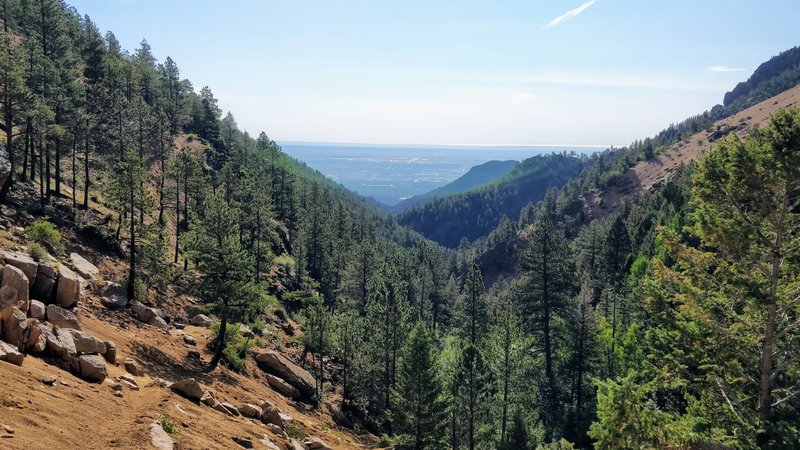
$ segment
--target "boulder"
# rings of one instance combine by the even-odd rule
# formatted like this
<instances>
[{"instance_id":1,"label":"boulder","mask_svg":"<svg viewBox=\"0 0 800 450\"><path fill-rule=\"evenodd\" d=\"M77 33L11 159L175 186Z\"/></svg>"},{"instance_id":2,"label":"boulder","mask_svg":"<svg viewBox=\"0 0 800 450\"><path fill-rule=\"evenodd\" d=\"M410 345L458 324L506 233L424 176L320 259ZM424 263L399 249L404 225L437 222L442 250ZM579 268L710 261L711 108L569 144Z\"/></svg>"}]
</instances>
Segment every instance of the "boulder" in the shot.
<instances>
[{"instance_id":1,"label":"boulder","mask_svg":"<svg viewBox=\"0 0 800 450\"><path fill-rule=\"evenodd\" d=\"M300 399L302 395L298 390L288 383L282 379L271 374L267 374L267 380L270 387L277 392L286 397L295 400Z\"/></svg>"},{"instance_id":2,"label":"boulder","mask_svg":"<svg viewBox=\"0 0 800 450\"><path fill-rule=\"evenodd\" d=\"M291 439L289 443L289 450L307 450L305 446L295 439Z\"/></svg>"},{"instance_id":3,"label":"boulder","mask_svg":"<svg viewBox=\"0 0 800 450\"><path fill-rule=\"evenodd\" d=\"M314 437L310 437L305 440L303 444L307 450L331 450L331 447L323 441L318 438Z\"/></svg>"},{"instance_id":4,"label":"boulder","mask_svg":"<svg viewBox=\"0 0 800 450\"><path fill-rule=\"evenodd\" d=\"M116 346L113 342L109 341L105 341L104 343L106 351L102 355L106 362L116 365L117 363L117 350Z\"/></svg>"},{"instance_id":5,"label":"boulder","mask_svg":"<svg viewBox=\"0 0 800 450\"><path fill-rule=\"evenodd\" d=\"M64 329L63 331L71 335L72 336L76 351L79 354L104 354L106 351L105 343L83 331L72 329Z\"/></svg>"},{"instance_id":6,"label":"boulder","mask_svg":"<svg viewBox=\"0 0 800 450\"><path fill-rule=\"evenodd\" d=\"M281 450L281 447L280 447L273 442L266 436L264 436L261 440L260 438L260 443L270 450Z\"/></svg>"},{"instance_id":7,"label":"boulder","mask_svg":"<svg viewBox=\"0 0 800 450\"><path fill-rule=\"evenodd\" d=\"M214 322L211 318L203 314L196 314L191 320L190 324L194 326L203 327L207 328L212 326Z\"/></svg>"},{"instance_id":8,"label":"boulder","mask_svg":"<svg viewBox=\"0 0 800 450\"><path fill-rule=\"evenodd\" d=\"M229 415L233 417L239 417L240 413L238 409L233 405L229 403L225 402L221 402L214 407L221 412L225 412Z\"/></svg>"},{"instance_id":9,"label":"boulder","mask_svg":"<svg viewBox=\"0 0 800 450\"><path fill-rule=\"evenodd\" d=\"M17 290L7 285L0 287L0 312L10 309L13 306L15 306L17 299ZM0 277L2 273L0 270Z\"/></svg>"},{"instance_id":10,"label":"boulder","mask_svg":"<svg viewBox=\"0 0 800 450\"><path fill-rule=\"evenodd\" d=\"M286 426L280 412L276 406L269 401L265 401L261 406L262 414L260 418L263 423L268 424L272 424L284 429Z\"/></svg>"},{"instance_id":11,"label":"boulder","mask_svg":"<svg viewBox=\"0 0 800 450\"><path fill-rule=\"evenodd\" d=\"M5 342L0 341L0 361L4 361L18 366L22 366L24 359L24 355L11 345Z\"/></svg>"},{"instance_id":12,"label":"boulder","mask_svg":"<svg viewBox=\"0 0 800 450\"><path fill-rule=\"evenodd\" d=\"M44 321L46 317L46 309L45 304L38 300L31 300L30 303L29 313L30 317L42 321Z\"/></svg>"},{"instance_id":13,"label":"boulder","mask_svg":"<svg viewBox=\"0 0 800 450\"><path fill-rule=\"evenodd\" d=\"M140 376L145 375L139 364L135 361L129 358L124 361L123 365L126 371L131 374L135 376Z\"/></svg>"},{"instance_id":14,"label":"boulder","mask_svg":"<svg viewBox=\"0 0 800 450\"><path fill-rule=\"evenodd\" d=\"M313 397L315 392L315 380L309 372L290 361L282 355L274 351L266 351L257 355L255 359L259 366L265 371L281 378L294 387L304 396L309 399Z\"/></svg>"},{"instance_id":15,"label":"boulder","mask_svg":"<svg viewBox=\"0 0 800 450\"><path fill-rule=\"evenodd\" d=\"M29 288L32 286L38 271L38 263L32 259L29 255L18 252L6 252L5 255L6 264L21 270L25 275L29 284ZM4 280L5 282L5 275Z\"/></svg>"},{"instance_id":16,"label":"boulder","mask_svg":"<svg viewBox=\"0 0 800 450\"><path fill-rule=\"evenodd\" d=\"M105 363L102 357L98 355L82 355L77 357L79 364L79 371L80 377L89 381L100 383L104 381L107 376L107 373Z\"/></svg>"},{"instance_id":17,"label":"boulder","mask_svg":"<svg viewBox=\"0 0 800 450\"><path fill-rule=\"evenodd\" d=\"M208 392L193 378L187 378L173 384L170 388L173 391L191 400L200 401Z\"/></svg>"},{"instance_id":18,"label":"boulder","mask_svg":"<svg viewBox=\"0 0 800 450\"><path fill-rule=\"evenodd\" d=\"M259 406L252 404L242 404L238 409L239 413L243 416L247 418L255 419L260 420L263 413L263 411Z\"/></svg>"},{"instance_id":19,"label":"boulder","mask_svg":"<svg viewBox=\"0 0 800 450\"><path fill-rule=\"evenodd\" d=\"M137 392L140 388L137 382L134 377L130 374L123 374L116 378L122 384L126 386L130 389Z\"/></svg>"},{"instance_id":20,"label":"boulder","mask_svg":"<svg viewBox=\"0 0 800 450\"><path fill-rule=\"evenodd\" d=\"M145 323L149 323L156 315L152 308L148 307L140 302L135 300L131 305L131 312L136 319L140 321Z\"/></svg>"},{"instance_id":21,"label":"boulder","mask_svg":"<svg viewBox=\"0 0 800 450\"><path fill-rule=\"evenodd\" d=\"M46 309L46 317L49 322L61 328L81 329L80 323L76 315L70 310L54 305L48 305Z\"/></svg>"},{"instance_id":22,"label":"boulder","mask_svg":"<svg viewBox=\"0 0 800 450\"><path fill-rule=\"evenodd\" d=\"M248 326L244 324L240 324L239 327L239 331L242 336L246 338L255 338L255 333Z\"/></svg>"},{"instance_id":23,"label":"boulder","mask_svg":"<svg viewBox=\"0 0 800 450\"><path fill-rule=\"evenodd\" d=\"M106 282L105 286L101 295L101 304L107 308L112 309L119 309L123 308L127 305L128 301L127 295L125 287L113 282Z\"/></svg>"},{"instance_id":24,"label":"boulder","mask_svg":"<svg viewBox=\"0 0 800 450\"><path fill-rule=\"evenodd\" d=\"M86 279L91 279L98 275L99 275L99 269L93 264L77 253L72 252L69 256L70 256L70 260L76 272Z\"/></svg>"},{"instance_id":25,"label":"boulder","mask_svg":"<svg viewBox=\"0 0 800 450\"><path fill-rule=\"evenodd\" d=\"M0 320L2 323L2 340L11 345L19 349L24 349L26 336L28 325L25 314L18 307L13 307L9 310L4 310L0 316Z\"/></svg>"},{"instance_id":26,"label":"boulder","mask_svg":"<svg viewBox=\"0 0 800 450\"><path fill-rule=\"evenodd\" d=\"M52 265L48 264L39 264L38 267L37 275L30 292L30 297L42 300L47 302L51 302L56 284L58 273Z\"/></svg>"},{"instance_id":27,"label":"boulder","mask_svg":"<svg viewBox=\"0 0 800 450\"><path fill-rule=\"evenodd\" d=\"M272 424L265 424L268 429L274 434L282 438L287 441L290 439L288 435L285 430L276 425Z\"/></svg>"},{"instance_id":28,"label":"boulder","mask_svg":"<svg viewBox=\"0 0 800 450\"><path fill-rule=\"evenodd\" d=\"M158 450L173 450L175 443L171 437L163 428L159 422L153 422L150 427L151 438L150 442L152 446Z\"/></svg>"},{"instance_id":29,"label":"boulder","mask_svg":"<svg viewBox=\"0 0 800 450\"><path fill-rule=\"evenodd\" d=\"M46 342L45 345L46 350L57 357L72 356L77 354L74 343L70 334L56 327L52 327L42 326L42 332Z\"/></svg>"},{"instance_id":30,"label":"boulder","mask_svg":"<svg viewBox=\"0 0 800 450\"><path fill-rule=\"evenodd\" d=\"M167 331L170 328L166 321L157 315L156 314L148 323L148 324L163 331Z\"/></svg>"},{"instance_id":31,"label":"boulder","mask_svg":"<svg viewBox=\"0 0 800 450\"><path fill-rule=\"evenodd\" d=\"M19 307L23 312L27 312L29 305L29 290L30 288L29 279L25 273L17 267L10 265L6 265L2 272L2 287L11 289L16 293L14 304ZM7 289L6 298L10 297L10 291Z\"/></svg>"},{"instance_id":32,"label":"boulder","mask_svg":"<svg viewBox=\"0 0 800 450\"><path fill-rule=\"evenodd\" d=\"M194 346L197 344L197 340L193 337L190 335L184 334L183 337L184 344L185 343L189 345Z\"/></svg>"},{"instance_id":33,"label":"boulder","mask_svg":"<svg viewBox=\"0 0 800 450\"><path fill-rule=\"evenodd\" d=\"M30 353L40 353L44 351L46 345L46 341L43 335L42 325L35 319L26 319L27 324L23 340L25 341L22 345L24 351Z\"/></svg>"},{"instance_id":34,"label":"boulder","mask_svg":"<svg viewBox=\"0 0 800 450\"><path fill-rule=\"evenodd\" d=\"M66 308L76 305L80 299L81 291L81 282L79 276L74 272L68 268L63 266L59 269L59 273L56 290L56 305Z\"/></svg>"}]
</instances>

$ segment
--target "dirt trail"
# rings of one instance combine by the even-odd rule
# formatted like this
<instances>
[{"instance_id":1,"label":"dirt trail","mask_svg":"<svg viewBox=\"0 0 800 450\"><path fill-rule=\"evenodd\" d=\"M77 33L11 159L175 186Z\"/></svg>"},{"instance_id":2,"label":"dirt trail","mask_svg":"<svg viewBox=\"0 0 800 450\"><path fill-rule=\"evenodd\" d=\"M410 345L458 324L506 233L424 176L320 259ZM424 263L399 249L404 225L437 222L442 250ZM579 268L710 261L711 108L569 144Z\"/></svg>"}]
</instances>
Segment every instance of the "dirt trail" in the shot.
<instances>
[{"instance_id":1,"label":"dirt trail","mask_svg":"<svg viewBox=\"0 0 800 450\"><path fill-rule=\"evenodd\" d=\"M585 209L590 216L596 218L606 217L616 211L626 197L642 192L651 192L658 189L680 167L698 161L703 152L711 148L717 142L732 133L743 139L756 128L764 125L775 111L784 108L800 105L800 85L742 111L730 117L716 122L708 129L712 132L704 130L673 145L661 154L647 161L640 162L630 169L605 191L591 191L584 196Z\"/></svg>"}]
</instances>

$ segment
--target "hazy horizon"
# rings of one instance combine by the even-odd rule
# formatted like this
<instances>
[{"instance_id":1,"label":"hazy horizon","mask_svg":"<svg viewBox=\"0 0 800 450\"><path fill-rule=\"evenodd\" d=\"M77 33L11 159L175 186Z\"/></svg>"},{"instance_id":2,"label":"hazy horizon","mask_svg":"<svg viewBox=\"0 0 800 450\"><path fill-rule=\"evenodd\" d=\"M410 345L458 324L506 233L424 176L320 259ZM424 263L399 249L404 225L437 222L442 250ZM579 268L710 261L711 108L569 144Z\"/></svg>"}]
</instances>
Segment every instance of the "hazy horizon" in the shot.
<instances>
[{"instance_id":1,"label":"hazy horizon","mask_svg":"<svg viewBox=\"0 0 800 450\"><path fill-rule=\"evenodd\" d=\"M516 1L500 4L479 0L461 3L411 1L400 4L362 1L342 2L238 2L135 0L70 0L80 13L89 15L103 31L112 29L124 48L132 52L145 37L160 62L170 55L197 90L208 85L224 111L231 111L241 127L254 136L263 130L276 141L459 144L468 145L593 145L598 142L626 145L722 102L723 94L748 77L759 64L782 51L798 44L794 21L800 11L798 2L782 0L765 9L742 1L613 2L606 0L576 0L540 3Z\"/></svg>"}]
</instances>

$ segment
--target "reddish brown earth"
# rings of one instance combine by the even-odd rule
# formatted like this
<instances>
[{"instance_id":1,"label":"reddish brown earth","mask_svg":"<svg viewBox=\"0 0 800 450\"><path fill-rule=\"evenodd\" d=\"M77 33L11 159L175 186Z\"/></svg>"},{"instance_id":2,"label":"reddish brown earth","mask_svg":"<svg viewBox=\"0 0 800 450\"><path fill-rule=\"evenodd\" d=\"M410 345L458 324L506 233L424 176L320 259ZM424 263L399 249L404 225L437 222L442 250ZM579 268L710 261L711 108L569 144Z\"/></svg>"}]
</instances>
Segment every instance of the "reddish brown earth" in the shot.
<instances>
[{"instance_id":1,"label":"reddish brown earth","mask_svg":"<svg viewBox=\"0 0 800 450\"><path fill-rule=\"evenodd\" d=\"M584 196L585 210L594 218L606 217L616 211L627 196L656 190L681 167L698 161L701 155L721 139L733 133L741 139L750 134L755 128L763 126L770 118L773 113L780 109L800 105L800 86L791 89L742 111L728 118L716 122L707 130L701 131L682 141L675 144L659 155L647 161L640 162L630 169L605 191L591 191Z\"/></svg>"}]
</instances>

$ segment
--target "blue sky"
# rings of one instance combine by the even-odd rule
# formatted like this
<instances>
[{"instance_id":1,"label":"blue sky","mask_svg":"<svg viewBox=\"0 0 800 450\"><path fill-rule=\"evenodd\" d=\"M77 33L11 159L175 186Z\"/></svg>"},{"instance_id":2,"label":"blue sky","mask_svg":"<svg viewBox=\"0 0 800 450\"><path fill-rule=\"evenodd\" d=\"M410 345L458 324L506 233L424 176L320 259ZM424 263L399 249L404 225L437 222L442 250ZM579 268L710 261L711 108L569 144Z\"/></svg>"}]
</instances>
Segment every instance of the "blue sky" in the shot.
<instances>
[{"instance_id":1,"label":"blue sky","mask_svg":"<svg viewBox=\"0 0 800 450\"><path fill-rule=\"evenodd\" d=\"M748 76L763 60L800 43L797 21L800 17L798 0L728 1L709 0L637 1L606 0L450 1L341 1L266 0L262 1L146 0L66 0L97 23L101 30L111 30L129 51L146 37L159 61L170 55L197 89L207 84L219 99L221 108L232 111L240 126L254 135L263 130L275 140L386 143L488 144L622 144L651 135L668 125L720 103L724 93Z\"/></svg>"}]
</instances>

